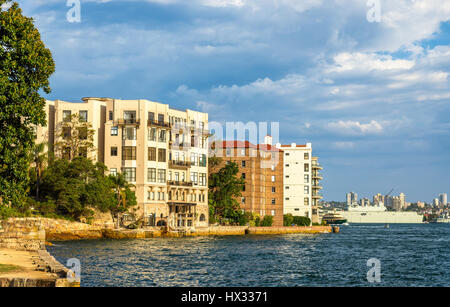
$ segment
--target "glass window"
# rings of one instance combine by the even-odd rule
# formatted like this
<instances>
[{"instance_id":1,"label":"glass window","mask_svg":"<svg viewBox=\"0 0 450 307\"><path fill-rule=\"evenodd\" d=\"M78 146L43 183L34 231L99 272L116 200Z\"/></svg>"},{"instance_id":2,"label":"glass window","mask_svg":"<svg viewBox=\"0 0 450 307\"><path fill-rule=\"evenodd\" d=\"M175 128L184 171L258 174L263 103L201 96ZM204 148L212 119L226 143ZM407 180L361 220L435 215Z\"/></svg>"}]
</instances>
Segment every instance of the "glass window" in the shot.
<instances>
[{"instance_id":1,"label":"glass window","mask_svg":"<svg viewBox=\"0 0 450 307\"><path fill-rule=\"evenodd\" d=\"M71 120L71 111L69 110L64 110L63 113L63 121L66 122L70 122Z\"/></svg>"},{"instance_id":2,"label":"glass window","mask_svg":"<svg viewBox=\"0 0 450 307\"><path fill-rule=\"evenodd\" d=\"M309 198L304 198L304 205L308 206L309 204Z\"/></svg>"},{"instance_id":3,"label":"glass window","mask_svg":"<svg viewBox=\"0 0 450 307\"><path fill-rule=\"evenodd\" d=\"M112 128L111 126L111 136L117 136L118 134L118 128L117 126L113 126Z\"/></svg>"},{"instance_id":4,"label":"glass window","mask_svg":"<svg viewBox=\"0 0 450 307\"><path fill-rule=\"evenodd\" d=\"M156 168L148 168L148 179L147 177L148 182L156 182Z\"/></svg>"},{"instance_id":5,"label":"glass window","mask_svg":"<svg viewBox=\"0 0 450 307\"><path fill-rule=\"evenodd\" d=\"M271 201L272 204L275 204L276 202L275 198L274 200L273 198Z\"/></svg>"},{"instance_id":6,"label":"glass window","mask_svg":"<svg viewBox=\"0 0 450 307\"><path fill-rule=\"evenodd\" d=\"M166 142L166 131L167 130L161 129L159 133L159 142Z\"/></svg>"},{"instance_id":7,"label":"glass window","mask_svg":"<svg viewBox=\"0 0 450 307\"><path fill-rule=\"evenodd\" d=\"M149 128L149 135L148 140L151 141L156 141L156 132L157 132L156 128Z\"/></svg>"},{"instance_id":8,"label":"glass window","mask_svg":"<svg viewBox=\"0 0 450 307\"><path fill-rule=\"evenodd\" d=\"M111 156L117 156L118 154L118 148L116 147L111 147Z\"/></svg>"},{"instance_id":9,"label":"glass window","mask_svg":"<svg viewBox=\"0 0 450 307\"><path fill-rule=\"evenodd\" d=\"M158 149L158 162L166 162L166 149Z\"/></svg>"},{"instance_id":10,"label":"glass window","mask_svg":"<svg viewBox=\"0 0 450 307\"><path fill-rule=\"evenodd\" d=\"M242 167L246 167L246 162L244 159L241 163Z\"/></svg>"},{"instance_id":11,"label":"glass window","mask_svg":"<svg viewBox=\"0 0 450 307\"><path fill-rule=\"evenodd\" d=\"M275 182L275 176L271 176L271 181L274 182Z\"/></svg>"},{"instance_id":12,"label":"glass window","mask_svg":"<svg viewBox=\"0 0 450 307\"><path fill-rule=\"evenodd\" d=\"M158 183L165 183L166 181L166 170L164 169L158 169Z\"/></svg>"},{"instance_id":13,"label":"glass window","mask_svg":"<svg viewBox=\"0 0 450 307\"><path fill-rule=\"evenodd\" d=\"M155 113L153 112L148 112L148 118L149 122L154 123L155 121Z\"/></svg>"},{"instance_id":14,"label":"glass window","mask_svg":"<svg viewBox=\"0 0 450 307\"><path fill-rule=\"evenodd\" d=\"M158 122L160 123L164 123L164 115L162 114L158 114Z\"/></svg>"},{"instance_id":15,"label":"glass window","mask_svg":"<svg viewBox=\"0 0 450 307\"><path fill-rule=\"evenodd\" d=\"M199 178L200 186L205 186L207 185L206 174L207 173L200 173Z\"/></svg>"},{"instance_id":16,"label":"glass window","mask_svg":"<svg viewBox=\"0 0 450 307\"><path fill-rule=\"evenodd\" d=\"M274 187L272 187L272 193L275 193L276 192L276 188Z\"/></svg>"},{"instance_id":17,"label":"glass window","mask_svg":"<svg viewBox=\"0 0 450 307\"><path fill-rule=\"evenodd\" d=\"M148 147L148 161L156 161L156 148L154 147Z\"/></svg>"},{"instance_id":18,"label":"glass window","mask_svg":"<svg viewBox=\"0 0 450 307\"><path fill-rule=\"evenodd\" d=\"M304 189L304 194L309 194L309 186L305 186Z\"/></svg>"},{"instance_id":19,"label":"glass window","mask_svg":"<svg viewBox=\"0 0 450 307\"><path fill-rule=\"evenodd\" d=\"M88 120L88 111L82 110L84 111L80 111L79 113L79 116L80 122L87 122Z\"/></svg>"},{"instance_id":20,"label":"glass window","mask_svg":"<svg viewBox=\"0 0 450 307\"><path fill-rule=\"evenodd\" d=\"M110 175L115 176L117 176L117 168L111 168L110 171Z\"/></svg>"},{"instance_id":21,"label":"glass window","mask_svg":"<svg viewBox=\"0 0 450 307\"><path fill-rule=\"evenodd\" d=\"M305 172L309 172L309 164L305 163L304 166L304 170Z\"/></svg>"},{"instance_id":22,"label":"glass window","mask_svg":"<svg viewBox=\"0 0 450 307\"><path fill-rule=\"evenodd\" d=\"M136 168L123 168L123 172L125 180L128 182L136 182Z\"/></svg>"},{"instance_id":23,"label":"glass window","mask_svg":"<svg viewBox=\"0 0 450 307\"><path fill-rule=\"evenodd\" d=\"M124 118L125 124L132 124L136 123L136 111L124 111Z\"/></svg>"},{"instance_id":24,"label":"glass window","mask_svg":"<svg viewBox=\"0 0 450 307\"><path fill-rule=\"evenodd\" d=\"M136 147L134 146L123 146L122 149L122 160L136 160Z\"/></svg>"},{"instance_id":25,"label":"glass window","mask_svg":"<svg viewBox=\"0 0 450 307\"><path fill-rule=\"evenodd\" d=\"M309 176L310 175L306 174L304 176L304 183L309 183Z\"/></svg>"},{"instance_id":26,"label":"glass window","mask_svg":"<svg viewBox=\"0 0 450 307\"><path fill-rule=\"evenodd\" d=\"M109 111L109 120L113 120L113 111Z\"/></svg>"},{"instance_id":27,"label":"glass window","mask_svg":"<svg viewBox=\"0 0 450 307\"><path fill-rule=\"evenodd\" d=\"M126 140L136 140L136 127L127 127L123 128L123 139Z\"/></svg>"},{"instance_id":28,"label":"glass window","mask_svg":"<svg viewBox=\"0 0 450 307\"><path fill-rule=\"evenodd\" d=\"M304 153L304 160L309 160L309 153Z\"/></svg>"}]
</instances>

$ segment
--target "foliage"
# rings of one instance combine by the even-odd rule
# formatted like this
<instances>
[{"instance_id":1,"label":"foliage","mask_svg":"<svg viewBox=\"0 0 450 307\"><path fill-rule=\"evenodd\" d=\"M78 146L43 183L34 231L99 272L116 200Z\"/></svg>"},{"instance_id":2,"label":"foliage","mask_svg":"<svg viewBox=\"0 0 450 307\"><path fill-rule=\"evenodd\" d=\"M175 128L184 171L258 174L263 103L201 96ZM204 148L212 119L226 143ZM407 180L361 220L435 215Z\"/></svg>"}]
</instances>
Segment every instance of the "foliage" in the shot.
<instances>
[{"instance_id":1,"label":"foliage","mask_svg":"<svg viewBox=\"0 0 450 307\"><path fill-rule=\"evenodd\" d=\"M294 216L291 214L285 214L283 220L283 225L286 226L290 226L294 225L299 226L310 226L311 224L311 219L307 217L301 216Z\"/></svg>"},{"instance_id":2,"label":"foliage","mask_svg":"<svg viewBox=\"0 0 450 307\"><path fill-rule=\"evenodd\" d=\"M134 192L131 189L133 186L126 181L123 174L120 173L115 176L111 176L108 178L112 183L113 188L115 193L115 199L109 203L109 208L106 209L110 211L112 217L116 225L117 225L120 215L128 211L132 207L137 205L136 197ZM106 208L101 208L104 210Z\"/></svg>"},{"instance_id":3,"label":"foliage","mask_svg":"<svg viewBox=\"0 0 450 307\"><path fill-rule=\"evenodd\" d=\"M241 192L245 183L244 179L238 177L239 168L237 164L230 161L223 167L214 172L210 168L209 181L209 197L210 221L222 224L239 224L245 221L243 215L244 215L236 198L241 196ZM210 167L220 165L221 159L214 157L209 160ZM216 161L212 159L220 159Z\"/></svg>"},{"instance_id":4,"label":"foliage","mask_svg":"<svg viewBox=\"0 0 450 307\"><path fill-rule=\"evenodd\" d=\"M39 199L39 191L41 178L43 170L44 170L45 164L48 160L48 155L45 151L46 147L45 143L34 144L31 155L31 159L35 167L30 169L30 174L31 182L36 184L32 187L35 192L36 199Z\"/></svg>"},{"instance_id":5,"label":"foliage","mask_svg":"<svg viewBox=\"0 0 450 307\"><path fill-rule=\"evenodd\" d=\"M92 208L96 208L103 212L110 212L115 215L119 212L124 212L130 207L136 205L136 199L134 193L127 184L120 183L118 188L116 177L105 175L106 167L100 163L95 164L90 160L84 157L77 157L70 161L63 159L57 159L51 163L47 169L43 172L42 181L42 196L45 201L38 202L34 205L34 209L40 214L47 215L61 215L76 220L83 218L89 219L93 213Z\"/></svg>"},{"instance_id":6,"label":"foliage","mask_svg":"<svg viewBox=\"0 0 450 307\"><path fill-rule=\"evenodd\" d=\"M264 217L262 221L261 220L260 226L265 227L271 227L273 224L273 216L267 215L265 216Z\"/></svg>"},{"instance_id":7,"label":"foliage","mask_svg":"<svg viewBox=\"0 0 450 307\"><path fill-rule=\"evenodd\" d=\"M30 154L35 143L33 127L46 124L44 107L45 99L40 96L41 91L50 94L49 78L56 68L50 51L45 46L38 31L34 26L33 19L23 16L22 12L17 3L13 3L9 9L0 8L0 149L0 206L3 213L12 211L4 207L9 206L20 213L24 211L24 200L26 196L29 182L29 174ZM11 0L0 0L0 6L11 4Z\"/></svg>"},{"instance_id":8,"label":"foliage","mask_svg":"<svg viewBox=\"0 0 450 307\"><path fill-rule=\"evenodd\" d=\"M92 127L92 124L84 120L77 114L71 114L68 118L59 123L56 128L56 135L58 140L55 144L55 151L61 157L70 161L76 157L81 156L88 157L91 152L95 151L94 138L95 131Z\"/></svg>"}]
</instances>

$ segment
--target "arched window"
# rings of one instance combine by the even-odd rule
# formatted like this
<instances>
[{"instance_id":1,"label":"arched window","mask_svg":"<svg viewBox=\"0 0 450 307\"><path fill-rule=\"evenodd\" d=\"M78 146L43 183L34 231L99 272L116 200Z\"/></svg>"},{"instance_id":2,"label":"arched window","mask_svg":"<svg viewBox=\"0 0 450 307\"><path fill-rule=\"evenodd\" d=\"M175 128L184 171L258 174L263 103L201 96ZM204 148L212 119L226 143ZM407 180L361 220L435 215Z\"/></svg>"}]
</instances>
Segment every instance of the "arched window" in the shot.
<instances>
[{"instance_id":1,"label":"arched window","mask_svg":"<svg viewBox=\"0 0 450 307\"><path fill-rule=\"evenodd\" d=\"M207 219L206 218L204 214L201 214L200 217L200 221L203 222Z\"/></svg>"}]
</instances>

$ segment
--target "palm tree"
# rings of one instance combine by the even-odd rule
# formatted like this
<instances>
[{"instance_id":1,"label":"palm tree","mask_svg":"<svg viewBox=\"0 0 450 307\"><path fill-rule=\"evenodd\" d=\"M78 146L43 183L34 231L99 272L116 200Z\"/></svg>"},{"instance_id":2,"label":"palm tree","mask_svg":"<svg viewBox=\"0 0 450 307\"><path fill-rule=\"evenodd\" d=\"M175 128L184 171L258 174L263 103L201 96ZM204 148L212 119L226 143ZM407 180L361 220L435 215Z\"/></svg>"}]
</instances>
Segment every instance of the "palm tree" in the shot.
<instances>
[{"instance_id":1,"label":"palm tree","mask_svg":"<svg viewBox=\"0 0 450 307\"><path fill-rule=\"evenodd\" d=\"M130 193L133 185L128 183L125 179L124 175L122 173L118 173L118 174L114 176L110 175L111 181L112 181L117 198L117 203L110 211L116 228L119 228L120 216L121 213L127 212L128 208L132 206L136 205L136 199L134 193Z\"/></svg>"},{"instance_id":2,"label":"palm tree","mask_svg":"<svg viewBox=\"0 0 450 307\"><path fill-rule=\"evenodd\" d=\"M46 143L38 143L40 144L35 144L32 154L33 154L33 161L35 165L36 177L36 199L40 198L39 197L40 180L41 178L42 172L48 159L47 153L45 151L46 147Z\"/></svg>"}]
</instances>

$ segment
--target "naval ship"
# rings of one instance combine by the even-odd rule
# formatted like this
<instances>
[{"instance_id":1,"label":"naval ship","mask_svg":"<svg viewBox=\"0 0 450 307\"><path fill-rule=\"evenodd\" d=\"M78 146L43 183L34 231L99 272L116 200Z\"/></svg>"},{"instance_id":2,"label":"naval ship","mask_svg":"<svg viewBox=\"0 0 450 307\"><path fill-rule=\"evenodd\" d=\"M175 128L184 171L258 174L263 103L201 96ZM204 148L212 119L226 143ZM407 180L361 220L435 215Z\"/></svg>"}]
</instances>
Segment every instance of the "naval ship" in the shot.
<instances>
[{"instance_id":1,"label":"naval ship","mask_svg":"<svg viewBox=\"0 0 450 307\"><path fill-rule=\"evenodd\" d=\"M379 203L371 206L361 206L359 205L349 206L347 210L339 212L346 219L348 223L368 223L396 224L406 223L404 224L415 223L413 224L423 223L423 215L419 214L416 212L397 212L387 211L387 210L383 203Z\"/></svg>"}]
</instances>

